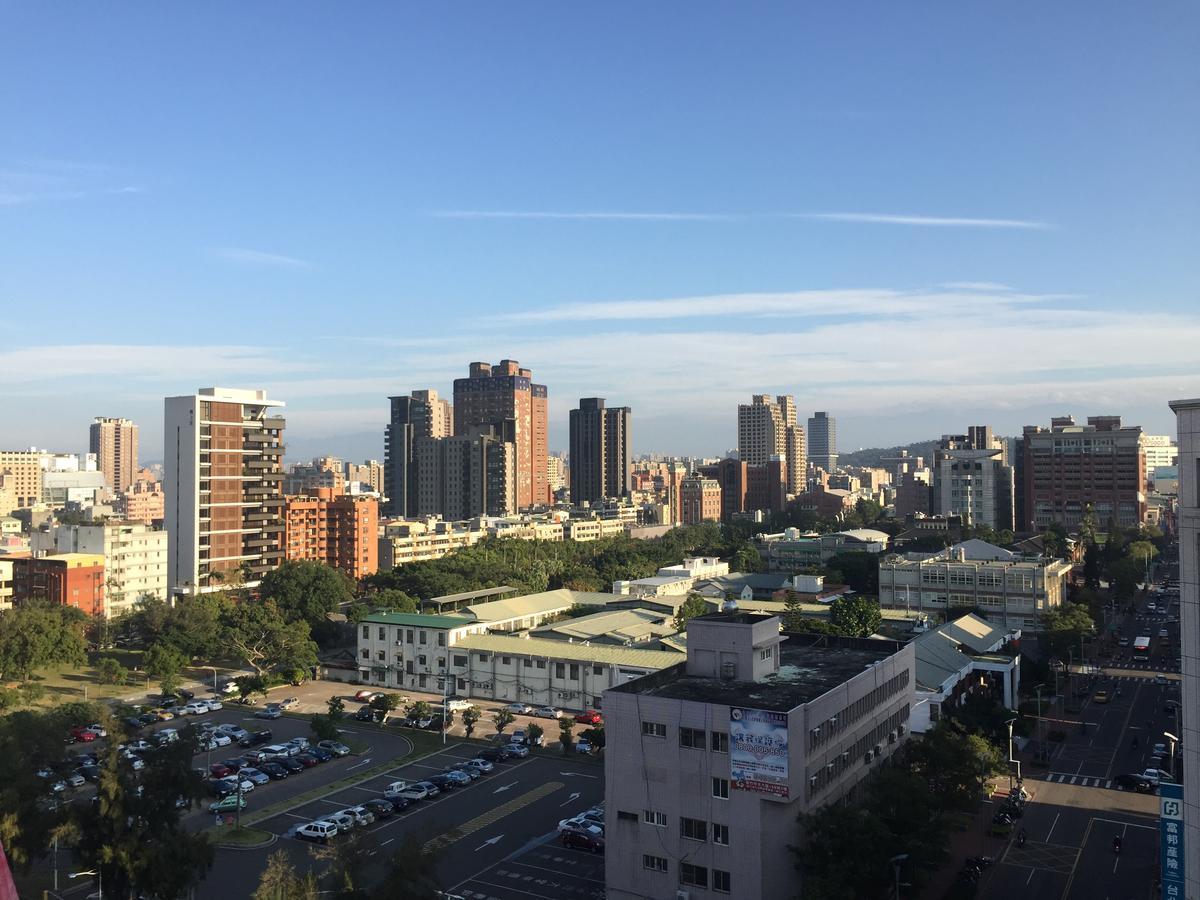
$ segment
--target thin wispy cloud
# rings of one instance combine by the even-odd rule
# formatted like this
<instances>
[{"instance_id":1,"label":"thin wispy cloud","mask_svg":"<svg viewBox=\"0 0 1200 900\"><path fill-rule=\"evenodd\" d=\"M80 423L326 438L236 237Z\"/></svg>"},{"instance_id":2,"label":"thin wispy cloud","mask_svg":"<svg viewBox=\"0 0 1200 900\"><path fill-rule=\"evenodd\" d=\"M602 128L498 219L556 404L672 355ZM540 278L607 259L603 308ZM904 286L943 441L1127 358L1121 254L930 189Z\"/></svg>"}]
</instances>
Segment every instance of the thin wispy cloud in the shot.
<instances>
[{"instance_id":1,"label":"thin wispy cloud","mask_svg":"<svg viewBox=\"0 0 1200 900\"><path fill-rule=\"evenodd\" d=\"M142 187L126 183L114 186L103 182L116 180L116 173L107 165L51 160L14 162L0 165L0 207L12 207L47 202L75 200L103 196L143 193Z\"/></svg>"},{"instance_id":2,"label":"thin wispy cloud","mask_svg":"<svg viewBox=\"0 0 1200 900\"><path fill-rule=\"evenodd\" d=\"M965 281L961 282L947 282L940 285L944 288L952 290L959 290L983 292L1010 292L1014 290L1011 286L1001 283L982 281Z\"/></svg>"},{"instance_id":3,"label":"thin wispy cloud","mask_svg":"<svg viewBox=\"0 0 1200 900\"><path fill-rule=\"evenodd\" d=\"M248 248L232 247L213 248L212 253L219 258L226 261L241 264L270 267L299 269L311 267L311 263L299 258L281 254L266 252Z\"/></svg>"},{"instance_id":4,"label":"thin wispy cloud","mask_svg":"<svg viewBox=\"0 0 1200 900\"><path fill-rule=\"evenodd\" d=\"M962 217L951 217L920 215L904 215L876 213L837 212L789 213L794 218L853 223L882 224L927 227L1015 229L1040 230L1048 230L1056 227L1048 223L1033 220L998 218Z\"/></svg>"},{"instance_id":5,"label":"thin wispy cloud","mask_svg":"<svg viewBox=\"0 0 1200 900\"><path fill-rule=\"evenodd\" d=\"M611 211L540 211L508 210L442 210L431 213L434 218L485 220L489 219L546 220L681 221L730 221L741 217L737 215L684 212L633 212Z\"/></svg>"}]
</instances>

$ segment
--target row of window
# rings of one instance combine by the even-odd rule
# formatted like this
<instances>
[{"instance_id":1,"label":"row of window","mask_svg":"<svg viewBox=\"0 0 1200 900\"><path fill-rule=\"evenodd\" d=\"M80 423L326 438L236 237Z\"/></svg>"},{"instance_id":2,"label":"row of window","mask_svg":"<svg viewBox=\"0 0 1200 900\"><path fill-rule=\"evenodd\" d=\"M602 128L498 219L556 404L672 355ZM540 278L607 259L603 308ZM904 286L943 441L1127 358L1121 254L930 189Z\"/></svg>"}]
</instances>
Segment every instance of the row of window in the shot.
<instances>
[{"instance_id":1,"label":"row of window","mask_svg":"<svg viewBox=\"0 0 1200 900\"><path fill-rule=\"evenodd\" d=\"M719 893L731 893L731 876L728 871L713 869L681 861L679 865L679 881L680 885L709 889ZM668 872L669 862L666 858L649 854L643 854L643 868L652 871L664 874Z\"/></svg>"},{"instance_id":2,"label":"row of window","mask_svg":"<svg viewBox=\"0 0 1200 900\"><path fill-rule=\"evenodd\" d=\"M396 628L396 641L411 644L417 643L422 644L428 643L426 630L402 629ZM387 640L387 629L383 626L378 626L377 633L377 639L381 641ZM437 634L437 646L446 646L446 632L440 630ZM363 624L361 628L361 637L365 640L370 640L370 625Z\"/></svg>"},{"instance_id":3,"label":"row of window","mask_svg":"<svg viewBox=\"0 0 1200 900\"><path fill-rule=\"evenodd\" d=\"M905 705L869 732L863 735L848 749L837 755L825 764L808 769L809 782L808 791L810 799L831 785L846 771L856 764L869 762L867 754L877 755L875 748L886 740L894 744L901 734L901 727L906 725L910 714L909 704Z\"/></svg>"},{"instance_id":4,"label":"row of window","mask_svg":"<svg viewBox=\"0 0 1200 900\"><path fill-rule=\"evenodd\" d=\"M809 752L830 741L833 737L854 724L897 693L907 688L910 680L910 671L906 668L885 682L877 686L861 698L851 703L822 723L811 729L809 735Z\"/></svg>"},{"instance_id":5,"label":"row of window","mask_svg":"<svg viewBox=\"0 0 1200 900\"><path fill-rule=\"evenodd\" d=\"M709 733L702 729L696 729L680 726L679 731L679 747L702 750L710 749L715 752L728 753L728 733L715 731ZM643 723L643 734L647 734L645 726L652 723ZM654 736L665 736L665 725L662 733Z\"/></svg>"}]
</instances>

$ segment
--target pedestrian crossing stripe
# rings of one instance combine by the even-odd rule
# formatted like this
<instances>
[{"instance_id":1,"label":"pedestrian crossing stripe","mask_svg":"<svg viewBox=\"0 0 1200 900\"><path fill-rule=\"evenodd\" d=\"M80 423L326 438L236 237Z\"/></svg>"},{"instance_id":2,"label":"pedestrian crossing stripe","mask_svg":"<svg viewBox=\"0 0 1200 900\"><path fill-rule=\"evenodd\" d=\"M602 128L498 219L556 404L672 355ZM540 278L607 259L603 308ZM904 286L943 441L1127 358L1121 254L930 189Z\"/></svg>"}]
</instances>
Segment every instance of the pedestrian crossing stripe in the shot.
<instances>
[{"instance_id":1,"label":"pedestrian crossing stripe","mask_svg":"<svg viewBox=\"0 0 1200 900\"><path fill-rule=\"evenodd\" d=\"M1088 787L1097 787L1112 788L1113 780L1100 777L1075 775L1066 773L1050 773L1045 776L1046 781Z\"/></svg>"}]
</instances>

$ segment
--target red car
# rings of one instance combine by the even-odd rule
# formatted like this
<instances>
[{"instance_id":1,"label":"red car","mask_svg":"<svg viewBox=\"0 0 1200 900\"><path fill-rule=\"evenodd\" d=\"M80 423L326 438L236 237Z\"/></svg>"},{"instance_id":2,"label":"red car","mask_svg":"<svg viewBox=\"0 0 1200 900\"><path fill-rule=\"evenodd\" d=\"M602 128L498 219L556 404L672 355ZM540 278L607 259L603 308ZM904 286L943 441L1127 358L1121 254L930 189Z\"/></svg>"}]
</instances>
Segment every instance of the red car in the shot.
<instances>
[{"instance_id":1,"label":"red car","mask_svg":"<svg viewBox=\"0 0 1200 900\"><path fill-rule=\"evenodd\" d=\"M562 843L565 847L590 851L594 853L603 853L605 848L604 838L596 835L573 831L566 831L561 834Z\"/></svg>"},{"instance_id":2,"label":"red car","mask_svg":"<svg viewBox=\"0 0 1200 900\"><path fill-rule=\"evenodd\" d=\"M576 723L597 726L602 725L602 718L600 713L595 710L586 710L586 711L576 715L574 719Z\"/></svg>"},{"instance_id":3,"label":"red car","mask_svg":"<svg viewBox=\"0 0 1200 900\"><path fill-rule=\"evenodd\" d=\"M227 766L221 763L216 763L211 765L209 771L213 778L223 778L235 772Z\"/></svg>"},{"instance_id":4,"label":"red car","mask_svg":"<svg viewBox=\"0 0 1200 900\"><path fill-rule=\"evenodd\" d=\"M71 740L84 743L89 743L95 741L97 736L94 732L90 731L84 726L76 726L71 729L69 733Z\"/></svg>"}]
</instances>

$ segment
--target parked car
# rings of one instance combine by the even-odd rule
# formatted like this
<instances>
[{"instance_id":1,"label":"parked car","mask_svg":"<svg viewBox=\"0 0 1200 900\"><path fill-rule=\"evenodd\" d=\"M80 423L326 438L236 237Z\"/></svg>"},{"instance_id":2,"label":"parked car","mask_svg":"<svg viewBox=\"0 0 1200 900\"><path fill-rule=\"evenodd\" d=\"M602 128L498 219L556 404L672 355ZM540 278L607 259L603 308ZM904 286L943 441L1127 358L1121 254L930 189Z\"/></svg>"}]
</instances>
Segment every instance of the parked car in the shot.
<instances>
[{"instance_id":1,"label":"parked car","mask_svg":"<svg viewBox=\"0 0 1200 900\"><path fill-rule=\"evenodd\" d=\"M281 756L273 760L278 764L283 767L291 774L296 774L303 771L306 767L303 763L299 762L297 758L288 756Z\"/></svg>"},{"instance_id":2,"label":"parked car","mask_svg":"<svg viewBox=\"0 0 1200 900\"><path fill-rule=\"evenodd\" d=\"M273 744L262 748L260 754L265 754L268 758L275 759L292 755L290 751L292 749L286 744Z\"/></svg>"},{"instance_id":3,"label":"parked car","mask_svg":"<svg viewBox=\"0 0 1200 900\"><path fill-rule=\"evenodd\" d=\"M397 811L390 801L383 799L372 799L364 803L363 806L372 813L377 820L389 818Z\"/></svg>"},{"instance_id":4,"label":"parked car","mask_svg":"<svg viewBox=\"0 0 1200 900\"><path fill-rule=\"evenodd\" d=\"M318 746L307 748L302 755L306 754L314 757L320 762L328 762L334 758L334 754L327 750Z\"/></svg>"},{"instance_id":5,"label":"parked car","mask_svg":"<svg viewBox=\"0 0 1200 900\"><path fill-rule=\"evenodd\" d=\"M269 760L259 764L258 769L262 772L268 775L271 780L282 780L287 778L289 774L288 770L273 760Z\"/></svg>"},{"instance_id":6,"label":"parked car","mask_svg":"<svg viewBox=\"0 0 1200 900\"><path fill-rule=\"evenodd\" d=\"M383 802L390 803L394 812L397 813L404 811L413 801L401 796L383 797Z\"/></svg>"},{"instance_id":7,"label":"parked car","mask_svg":"<svg viewBox=\"0 0 1200 900\"><path fill-rule=\"evenodd\" d=\"M1120 647L1126 647L1130 645L1130 638L1125 636L1119 637L1118 643Z\"/></svg>"},{"instance_id":8,"label":"parked car","mask_svg":"<svg viewBox=\"0 0 1200 900\"><path fill-rule=\"evenodd\" d=\"M390 783L385 789L383 795L385 799L392 800L396 798L401 798L410 802L414 802L426 799L430 796L428 789L422 786L401 781Z\"/></svg>"},{"instance_id":9,"label":"parked car","mask_svg":"<svg viewBox=\"0 0 1200 900\"><path fill-rule=\"evenodd\" d=\"M533 716L540 718L558 719L561 715L561 711L553 707L542 707L534 710Z\"/></svg>"},{"instance_id":10,"label":"parked car","mask_svg":"<svg viewBox=\"0 0 1200 900\"><path fill-rule=\"evenodd\" d=\"M339 811L331 814L325 817L327 821L335 825L340 832L349 832L355 828L357 824L357 818L345 811Z\"/></svg>"},{"instance_id":11,"label":"parked car","mask_svg":"<svg viewBox=\"0 0 1200 900\"><path fill-rule=\"evenodd\" d=\"M1098 690L1093 695L1092 699L1094 703L1101 704L1107 704L1109 701L1109 696L1107 690Z\"/></svg>"},{"instance_id":12,"label":"parked car","mask_svg":"<svg viewBox=\"0 0 1200 900\"><path fill-rule=\"evenodd\" d=\"M533 708L525 703L515 702L506 705L502 708L515 715L528 715L532 712Z\"/></svg>"},{"instance_id":13,"label":"parked car","mask_svg":"<svg viewBox=\"0 0 1200 900\"><path fill-rule=\"evenodd\" d=\"M68 734L68 743L78 742L85 743L93 742L97 739L97 735L89 730L84 726L76 726L71 728Z\"/></svg>"},{"instance_id":14,"label":"parked car","mask_svg":"<svg viewBox=\"0 0 1200 900\"><path fill-rule=\"evenodd\" d=\"M1173 783L1174 780L1169 773L1159 768L1146 768L1140 776L1152 782L1156 786L1163 782Z\"/></svg>"},{"instance_id":15,"label":"parked car","mask_svg":"<svg viewBox=\"0 0 1200 900\"><path fill-rule=\"evenodd\" d=\"M215 727L217 731L228 735L232 740L237 741L249 736L249 732L242 727L234 724L220 724Z\"/></svg>"},{"instance_id":16,"label":"parked car","mask_svg":"<svg viewBox=\"0 0 1200 900\"><path fill-rule=\"evenodd\" d=\"M239 790L245 793L251 793L255 788L254 782L237 774L233 774L220 780L230 783L235 791Z\"/></svg>"},{"instance_id":17,"label":"parked car","mask_svg":"<svg viewBox=\"0 0 1200 900\"><path fill-rule=\"evenodd\" d=\"M595 752L596 748L588 739L579 739L575 745L575 751L581 754L590 755Z\"/></svg>"},{"instance_id":18,"label":"parked car","mask_svg":"<svg viewBox=\"0 0 1200 900\"><path fill-rule=\"evenodd\" d=\"M309 746L309 742L307 738L301 737L296 737L284 742L287 746L296 748L296 753L306 750Z\"/></svg>"},{"instance_id":19,"label":"parked car","mask_svg":"<svg viewBox=\"0 0 1200 900\"><path fill-rule=\"evenodd\" d=\"M381 692L364 689L356 692L353 698L356 701L363 703L367 703L379 696L382 696Z\"/></svg>"},{"instance_id":20,"label":"parked car","mask_svg":"<svg viewBox=\"0 0 1200 900\"><path fill-rule=\"evenodd\" d=\"M99 766L92 764L88 764L79 767L76 771L77 774L83 777L85 781L94 782L98 782L101 772Z\"/></svg>"},{"instance_id":21,"label":"parked car","mask_svg":"<svg viewBox=\"0 0 1200 900\"><path fill-rule=\"evenodd\" d=\"M222 779L234 773L222 763L214 763L209 768L209 773L213 778Z\"/></svg>"},{"instance_id":22,"label":"parked car","mask_svg":"<svg viewBox=\"0 0 1200 900\"><path fill-rule=\"evenodd\" d=\"M495 747L493 748L487 748L479 752L478 758L493 764L501 762L511 757L512 754L504 747Z\"/></svg>"},{"instance_id":23,"label":"parked car","mask_svg":"<svg viewBox=\"0 0 1200 900\"><path fill-rule=\"evenodd\" d=\"M297 829L296 835L298 839L321 843L327 843L338 835L338 828L334 823L327 821L315 821L304 825Z\"/></svg>"},{"instance_id":24,"label":"parked car","mask_svg":"<svg viewBox=\"0 0 1200 900\"><path fill-rule=\"evenodd\" d=\"M270 776L264 772L253 767L245 767L240 770L239 775L251 781L256 785L266 784L270 780Z\"/></svg>"},{"instance_id":25,"label":"parked car","mask_svg":"<svg viewBox=\"0 0 1200 900\"><path fill-rule=\"evenodd\" d=\"M300 701L295 697L288 697L278 703L278 706L285 711L298 707Z\"/></svg>"},{"instance_id":26,"label":"parked car","mask_svg":"<svg viewBox=\"0 0 1200 900\"><path fill-rule=\"evenodd\" d=\"M436 774L429 777L428 781L434 785L442 792L451 792L461 786L461 781L444 774ZM466 779L467 783L469 783L469 779Z\"/></svg>"},{"instance_id":27,"label":"parked car","mask_svg":"<svg viewBox=\"0 0 1200 900\"><path fill-rule=\"evenodd\" d=\"M376 819L374 815L368 808L363 805L359 805L345 810L346 813L355 817L357 827L364 827L374 823Z\"/></svg>"},{"instance_id":28,"label":"parked car","mask_svg":"<svg viewBox=\"0 0 1200 900\"><path fill-rule=\"evenodd\" d=\"M297 755L294 760L302 765L305 769L314 767L320 764L321 760L314 756L311 752L306 750Z\"/></svg>"},{"instance_id":29,"label":"parked car","mask_svg":"<svg viewBox=\"0 0 1200 900\"><path fill-rule=\"evenodd\" d=\"M1152 781L1139 774L1131 773L1116 776L1114 779L1114 786L1119 790L1123 790L1134 791L1140 793L1154 793L1157 785Z\"/></svg>"},{"instance_id":30,"label":"parked car","mask_svg":"<svg viewBox=\"0 0 1200 900\"><path fill-rule=\"evenodd\" d=\"M447 775L454 771L462 773L470 780L475 780L482 777L482 772L476 767L472 766L465 762L452 765L447 771Z\"/></svg>"},{"instance_id":31,"label":"parked car","mask_svg":"<svg viewBox=\"0 0 1200 900\"><path fill-rule=\"evenodd\" d=\"M273 736L271 730L262 730L238 739L239 746L246 748L258 746L269 743Z\"/></svg>"},{"instance_id":32,"label":"parked car","mask_svg":"<svg viewBox=\"0 0 1200 900\"><path fill-rule=\"evenodd\" d=\"M494 769L494 763L481 757L477 757L467 761L464 764L478 769L482 774L490 774Z\"/></svg>"},{"instance_id":33,"label":"parked car","mask_svg":"<svg viewBox=\"0 0 1200 900\"><path fill-rule=\"evenodd\" d=\"M255 718L273 720L282 717L282 712L278 707L272 706L268 706L260 710L256 710L254 714Z\"/></svg>"},{"instance_id":34,"label":"parked car","mask_svg":"<svg viewBox=\"0 0 1200 900\"><path fill-rule=\"evenodd\" d=\"M210 712L208 704L202 701L192 701L183 706L180 711L185 715L194 715L205 714Z\"/></svg>"},{"instance_id":35,"label":"parked car","mask_svg":"<svg viewBox=\"0 0 1200 900\"><path fill-rule=\"evenodd\" d=\"M429 797L434 797L441 793L439 786L430 780L425 780L416 783L416 786L423 787L427 792Z\"/></svg>"},{"instance_id":36,"label":"parked car","mask_svg":"<svg viewBox=\"0 0 1200 900\"><path fill-rule=\"evenodd\" d=\"M346 756L351 752L348 746L340 742L333 740L322 740L317 745L320 749L324 750L338 757Z\"/></svg>"},{"instance_id":37,"label":"parked car","mask_svg":"<svg viewBox=\"0 0 1200 900\"><path fill-rule=\"evenodd\" d=\"M150 713L155 714L157 721L168 721L175 718L175 713L163 707L161 707L150 710Z\"/></svg>"},{"instance_id":38,"label":"parked car","mask_svg":"<svg viewBox=\"0 0 1200 900\"><path fill-rule=\"evenodd\" d=\"M137 720L141 723L143 727L160 721L159 716L154 712L147 712L138 716Z\"/></svg>"},{"instance_id":39,"label":"parked car","mask_svg":"<svg viewBox=\"0 0 1200 900\"><path fill-rule=\"evenodd\" d=\"M94 723L89 725L85 726L85 730L89 731L94 734L98 738L103 738L107 737L108 733L99 723Z\"/></svg>"},{"instance_id":40,"label":"parked car","mask_svg":"<svg viewBox=\"0 0 1200 900\"><path fill-rule=\"evenodd\" d=\"M230 680L222 684L218 691L218 693L226 695L234 694L239 692L239 688L235 681Z\"/></svg>"},{"instance_id":41,"label":"parked car","mask_svg":"<svg viewBox=\"0 0 1200 900\"><path fill-rule=\"evenodd\" d=\"M229 812L245 808L246 804L245 797L232 793L223 798L210 804L209 809L210 812Z\"/></svg>"},{"instance_id":42,"label":"parked car","mask_svg":"<svg viewBox=\"0 0 1200 900\"><path fill-rule=\"evenodd\" d=\"M138 753L142 753L153 749L152 745L145 740L139 740L141 739L125 743L122 749Z\"/></svg>"},{"instance_id":43,"label":"parked car","mask_svg":"<svg viewBox=\"0 0 1200 900\"><path fill-rule=\"evenodd\" d=\"M155 742L160 746L164 746L170 743L176 743L179 739L179 734L177 730L173 728L165 728L155 733L152 737Z\"/></svg>"},{"instance_id":44,"label":"parked car","mask_svg":"<svg viewBox=\"0 0 1200 900\"><path fill-rule=\"evenodd\" d=\"M237 786L223 779L212 779L207 782L207 787L210 793L218 797L224 797L237 792Z\"/></svg>"},{"instance_id":45,"label":"parked car","mask_svg":"<svg viewBox=\"0 0 1200 900\"><path fill-rule=\"evenodd\" d=\"M595 726L599 726L603 724L602 716L598 711L590 709L578 714L573 718L577 723Z\"/></svg>"},{"instance_id":46,"label":"parked car","mask_svg":"<svg viewBox=\"0 0 1200 900\"><path fill-rule=\"evenodd\" d=\"M434 777L444 777L453 781L456 785L461 786L468 785L474 779L467 773L454 768L446 770L441 776ZM480 777L476 773L475 778Z\"/></svg>"},{"instance_id":47,"label":"parked car","mask_svg":"<svg viewBox=\"0 0 1200 900\"><path fill-rule=\"evenodd\" d=\"M605 842L603 834L597 834L586 832L568 831L561 834L561 841L564 847L589 851L593 853L603 853L605 848Z\"/></svg>"},{"instance_id":48,"label":"parked car","mask_svg":"<svg viewBox=\"0 0 1200 900\"><path fill-rule=\"evenodd\" d=\"M1164 673L1157 673L1154 680L1156 685L1165 685L1169 682Z\"/></svg>"},{"instance_id":49,"label":"parked car","mask_svg":"<svg viewBox=\"0 0 1200 900\"><path fill-rule=\"evenodd\" d=\"M229 735L219 731L212 731L209 736L209 741L216 747L229 746L234 742Z\"/></svg>"},{"instance_id":50,"label":"parked car","mask_svg":"<svg viewBox=\"0 0 1200 900\"><path fill-rule=\"evenodd\" d=\"M428 730L441 732L445 726L444 717L440 714L436 714L428 720L427 724L423 725L422 727Z\"/></svg>"},{"instance_id":51,"label":"parked car","mask_svg":"<svg viewBox=\"0 0 1200 900\"><path fill-rule=\"evenodd\" d=\"M509 755L520 758L524 758L528 756L530 751L525 745L513 743L504 748Z\"/></svg>"},{"instance_id":52,"label":"parked car","mask_svg":"<svg viewBox=\"0 0 1200 900\"><path fill-rule=\"evenodd\" d=\"M446 706L449 711L458 712L470 708L474 705L471 701L460 697L456 697L448 700Z\"/></svg>"},{"instance_id":53,"label":"parked car","mask_svg":"<svg viewBox=\"0 0 1200 900\"><path fill-rule=\"evenodd\" d=\"M354 719L358 721L370 722L374 721L376 712L370 705L365 705L354 713Z\"/></svg>"}]
</instances>

